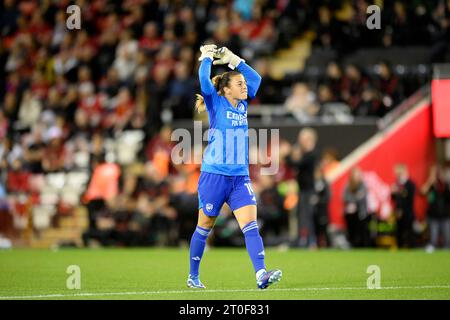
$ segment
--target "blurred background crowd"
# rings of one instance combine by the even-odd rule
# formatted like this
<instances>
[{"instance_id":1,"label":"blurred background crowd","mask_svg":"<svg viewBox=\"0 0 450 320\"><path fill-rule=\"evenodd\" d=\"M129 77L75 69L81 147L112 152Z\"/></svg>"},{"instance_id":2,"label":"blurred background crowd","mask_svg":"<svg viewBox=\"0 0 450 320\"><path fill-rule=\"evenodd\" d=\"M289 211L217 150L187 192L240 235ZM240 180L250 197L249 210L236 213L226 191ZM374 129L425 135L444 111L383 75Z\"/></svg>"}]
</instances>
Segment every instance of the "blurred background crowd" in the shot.
<instances>
[{"instance_id":1,"label":"blurred background crowd","mask_svg":"<svg viewBox=\"0 0 450 320\"><path fill-rule=\"evenodd\" d=\"M0 10L0 231L18 241L40 235L45 229L62 227L65 216L79 218L80 207L84 208L86 222L81 239L83 245L186 245L196 223L199 164L174 165L170 160L173 124L182 119L203 119L194 113L195 93L200 92L197 74L199 46L208 42L227 47L241 56L261 74L263 79L258 95L251 103L250 109L267 105L285 110L286 116L297 120L300 126L320 119L331 107L339 105L349 117L382 117L431 79L430 63L449 61L450 25L450 1L377 1L382 8L382 30L369 30L366 26L367 1L249 0L222 1L218 0L176 1L163 0L25 1L3 0ZM317 247L334 246L376 246L376 218L364 208L365 188L358 171L354 170L344 195L331 195L326 177L339 166L339 151L331 146L317 151L315 147L317 136L309 131L314 147L305 146L301 133L291 141L280 141L280 171L274 176L260 176L257 164L251 168L253 185L258 201L258 212L261 232L268 245L281 245ZM409 247L429 242L435 245L450 245L448 226L429 224L432 231L425 241L419 227L414 229L414 216L409 198L414 191L430 197L430 216L449 225L450 205L448 183L439 169L434 169L426 186L405 186L408 169L400 164L396 169L399 185L392 188L392 199L404 216L397 223L398 243ZM422 64L400 65L378 57L373 63L348 58L359 49L388 50L399 46L422 46L430 49ZM311 40L312 51L302 71L285 72L280 78L272 58L276 52L288 48L299 36ZM243 239L229 209L225 206L210 241L215 245L241 245ZM330 238L327 207L330 197L343 197L347 227L345 242ZM81 30L68 30L66 8L72 3L81 7ZM308 207L313 214L307 217L297 214L299 190L310 192ZM303 154L313 150L315 155L313 163L305 169L302 165ZM404 51L398 59L408 60L415 52ZM297 239L297 226L304 231ZM398 190L408 189L408 198Z\"/></svg>"}]
</instances>

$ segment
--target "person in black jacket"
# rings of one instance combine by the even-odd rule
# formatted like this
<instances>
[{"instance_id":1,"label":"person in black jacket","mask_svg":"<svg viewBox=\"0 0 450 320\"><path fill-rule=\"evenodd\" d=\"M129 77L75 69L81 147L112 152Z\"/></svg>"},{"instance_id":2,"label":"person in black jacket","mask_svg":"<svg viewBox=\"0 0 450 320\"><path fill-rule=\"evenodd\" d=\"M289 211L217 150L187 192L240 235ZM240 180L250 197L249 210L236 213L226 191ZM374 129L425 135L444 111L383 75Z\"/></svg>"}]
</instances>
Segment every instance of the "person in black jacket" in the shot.
<instances>
[{"instance_id":1,"label":"person in black jacket","mask_svg":"<svg viewBox=\"0 0 450 320\"><path fill-rule=\"evenodd\" d=\"M396 217L396 227L397 247L413 247L413 223L415 219L414 206L414 199L416 188L415 183L410 179L407 167L403 164L397 164L394 169L396 180L395 184L392 187L392 191L391 195L395 205L394 209Z\"/></svg>"},{"instance_id":2,"label":"person in black jacket","mask_svg":"<svg viewBox=\"0 0 450 320\"><path fill-rule=\"evenodd\" d=\"M314 207L314 216L315 234L317 241L318 247L328 247L330 243L327 230L329 221L328 216L329 214L328 207L331 195L330 186L326 179L325 180L324 171L322 167L318 167L315 171L315 193L312 198L312 203Z\"/></svg>"},{"instance_id":3,"label":"person in black jacket","mask_svg":"<svg viewBox=\"0 0 450 320\"><path fill-rule=\"evenodd\" d=\"M445 248L450 248L450 184L446 180L442 168L438 168L434 165L430 171L429 177L426 183L422 186L421 191L422 195L426 196L428 204L427 215L430 233L430 242L426 249L432 251L440 244L439 238L442 236L442 246Z\"/></svg>"},{"instance_id":4,"label":"person in black jacket","mask_svg":"<svg viewBox=\"0 0 450 320\"><path fill-rule=\"evenodd\" d=\"M297 211L298 231L298 237L294 246L304 247L317 248L314 226L314 207L312 202L315 191L315 182L314 173L318 157L316 150L317 136L316 131L311 128L304 128L299 132L298 139L298 145L293 148L291 155L286 158L286 163L297 170L297 181L299 188L299 199Z\"/></svg>"},{"instance_id":5,"label":"person in black jacket","mask_svg":"<svg viewBox=\"0 0 450 320\"><path fill-rule=\"evenodd\" d=\"M281 245L283 233L288 230L288 215L284 208L284 198L280 193L278 189L273 176L265 175L260 175L260 189L257 193L258 211L258 216L260 217L261 229L262 237L267 240L268 245Z\"/></svg>"},{"instance_id":6,"label":"person in black jacket","mask_svg":"<svg viewBox=\"0 0 450 320\"><path fill-rule=\"evenodd\" d=\"M343 196L344 204L344 214L347 230L347 237L352 247L366 247L370 245L370 236L368 226L371 217L368 210L367 203L368 189L363 179L363 175L361 169L355 166L351 171L348 183L345 187Z\"/></svg>"}]
</instances>

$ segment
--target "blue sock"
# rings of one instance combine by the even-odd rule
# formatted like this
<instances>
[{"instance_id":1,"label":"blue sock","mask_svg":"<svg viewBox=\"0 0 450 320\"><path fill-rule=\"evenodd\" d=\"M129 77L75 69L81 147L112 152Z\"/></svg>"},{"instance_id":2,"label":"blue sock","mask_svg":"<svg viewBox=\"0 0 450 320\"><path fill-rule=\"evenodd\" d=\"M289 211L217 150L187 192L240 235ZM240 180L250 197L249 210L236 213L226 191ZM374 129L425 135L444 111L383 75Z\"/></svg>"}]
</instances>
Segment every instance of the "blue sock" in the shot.
<instances>
[{"instance_id":1,"label":"blue sock","mask_svg":"<svg viewBox=\"0 0 450 320\"><path fill-rule=\"evenodd\" d=\"M190 246L190 275L196 277L199 275L199 269L201 260L206 244L206 240L211 230L212 229L207 229L197 226L195 230L191 239Z\"/></svg>"},{"instance_id":2,"label":"blue sock","mask_svg":"<svg viewBox=\"0 0 450 320\"><path fill-rule=\"evenodd\" d=\"M246 246L248 253L252 261L255 272L256 273L262 270L265 270L265 261L264 263L265 255L263 242L258 230L258 226L256 221L252 221L245 226L242 230L243 234L244 232Z\"/></svg>"}]
</instances>

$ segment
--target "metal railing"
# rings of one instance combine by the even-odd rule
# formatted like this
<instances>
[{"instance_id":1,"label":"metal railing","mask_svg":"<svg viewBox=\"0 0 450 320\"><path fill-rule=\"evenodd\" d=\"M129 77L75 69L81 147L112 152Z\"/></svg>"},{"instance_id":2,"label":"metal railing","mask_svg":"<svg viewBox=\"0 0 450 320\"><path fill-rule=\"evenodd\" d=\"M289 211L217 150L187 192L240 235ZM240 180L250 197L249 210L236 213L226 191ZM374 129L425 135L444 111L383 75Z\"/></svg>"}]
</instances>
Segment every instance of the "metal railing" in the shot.
<instances>
[{"instance_id":1,"label":"metal railing","mask_svg":"<svg viewBox=\"0 0 450 320\"><path fill-rule=\"evenodd\" d=\"M430 83L423 86L412 95L406 99L383 117L383 118L378 119L377 123L378 131L382 131L386 129L419 101L424 98L431 93L431 87Z\"/></svg>"},{"instance_id":2,"label":"metal railing","mask_svg":"<svg viewBox=\"0 0 450 320\"><path fill-rule=\"evenodd\" d=\"M250 118L259 118L262 124L269 125L280 120L286 122L295 122L301 125L314 125L316 126L334 124L375 124L378 118L373 116L355 117L350 113L350 108L346 105L342 103L327 103L325 109L328 110L325 114L318 116L310 117L304 120L300 120L295 117L291 111L286 108L286 106L274 104L254 105L249 106L247 113Z\"/></svg>"}]
</instances>

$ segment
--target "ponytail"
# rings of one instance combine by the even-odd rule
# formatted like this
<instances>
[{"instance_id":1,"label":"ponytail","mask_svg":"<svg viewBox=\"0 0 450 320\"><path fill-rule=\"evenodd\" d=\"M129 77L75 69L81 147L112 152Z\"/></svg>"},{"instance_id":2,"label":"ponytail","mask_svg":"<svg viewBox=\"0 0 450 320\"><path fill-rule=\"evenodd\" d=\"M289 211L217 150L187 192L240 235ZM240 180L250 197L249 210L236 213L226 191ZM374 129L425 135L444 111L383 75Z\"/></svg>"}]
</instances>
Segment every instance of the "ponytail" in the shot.
<instances>
[{"instance_id":1,"label":"ponytail","mask_svg":"<svg viewBox=\"0 0 450 320\"><path fill-rule=\"evenodd\" d=\"M206 107L203 96L199 94L196 94L196 98L195 109L196 109L198 113L204 112L206 109Z\"/></svg>"},{"instance_id":2,"label":"ponytail","mask_svg":"<svg viewBox=\"0 0 450 320\"><path fill-rule=\"evenodd\" d=\"M225 72L219 75L214 76L211 80L213 84L214 87L219 95L224 95L223 88L227 86L232 76L236 75L237 74L241 74L237 71L232 70L234 71ZM195 109L196 109L198 113L204 112L206 109L206 107L203 96L199 94L196 94L196 98Z\"/></svg>"},{"instance_id":3,"label":"ponytail","mask_svg":"<svg viewBox=\"0 0 450 320\"><path fill-rule=\"evenodd\" d=\"M212 78L212 82L215 88L218 92L222 90L219 90L219 84L225 74L224 72L223 74L217 75Z\"/></svg>"}]
</instances>

